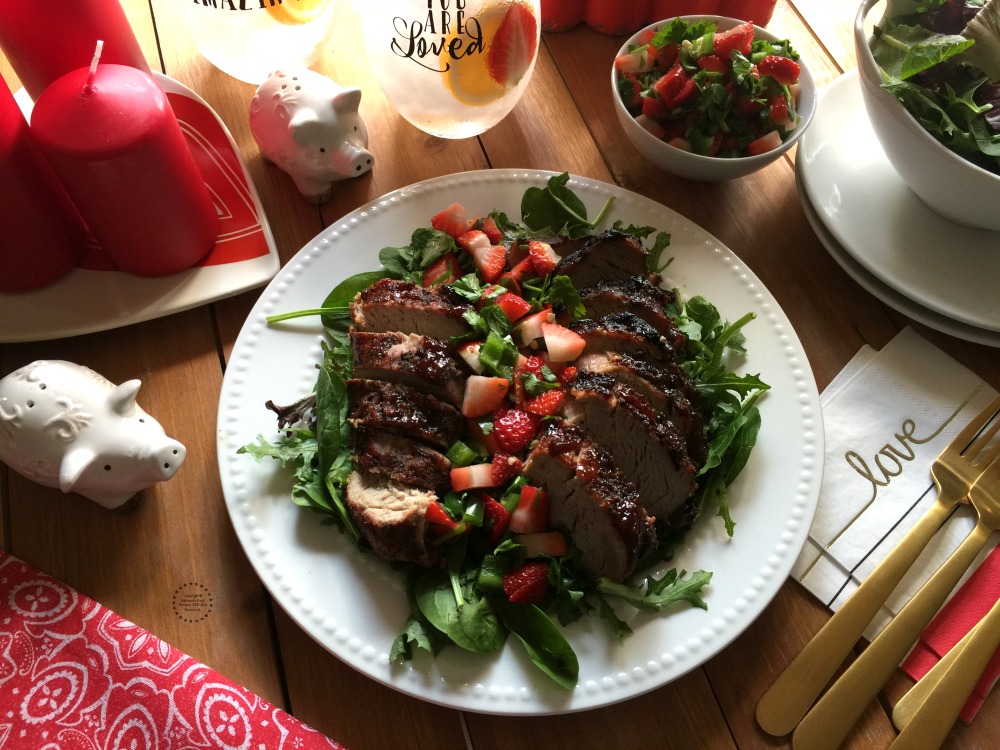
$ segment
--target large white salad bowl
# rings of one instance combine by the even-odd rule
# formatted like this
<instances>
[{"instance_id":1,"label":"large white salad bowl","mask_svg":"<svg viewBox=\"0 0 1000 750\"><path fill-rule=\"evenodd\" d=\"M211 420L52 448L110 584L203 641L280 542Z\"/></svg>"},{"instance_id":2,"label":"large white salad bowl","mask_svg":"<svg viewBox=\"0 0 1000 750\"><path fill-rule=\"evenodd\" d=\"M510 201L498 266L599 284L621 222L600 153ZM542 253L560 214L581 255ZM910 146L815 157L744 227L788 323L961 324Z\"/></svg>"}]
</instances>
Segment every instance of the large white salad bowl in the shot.
<instances>
[{"instance_id":1,"label":"large white salad bowl","mask_svg":"<svg viewBox=\"0 0 1000 750\"><path fill-rule=\"evenodd\" d=\"M860 6L855 21L854 34L863 98L874 131L889 161L909 187L927 206L948 219L975 228L1000 231L1000 176L977 166L946 148L922 127L893 95L882 87L882 75L869 46L872 28L881 17L884 0L864 0Z\"/></svg>"}]
</instances>

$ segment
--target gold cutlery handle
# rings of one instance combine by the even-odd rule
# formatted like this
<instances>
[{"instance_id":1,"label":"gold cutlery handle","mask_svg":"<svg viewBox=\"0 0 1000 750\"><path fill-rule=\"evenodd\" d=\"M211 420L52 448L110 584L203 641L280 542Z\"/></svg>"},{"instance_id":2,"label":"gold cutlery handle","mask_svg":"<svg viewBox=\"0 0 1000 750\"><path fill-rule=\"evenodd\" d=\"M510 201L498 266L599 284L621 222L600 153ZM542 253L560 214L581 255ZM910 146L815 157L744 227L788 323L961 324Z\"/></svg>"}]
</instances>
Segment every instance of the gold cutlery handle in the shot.
<instances>
[{"instance_id":1,"label":"gold cutlery handle","mask_svg":"<svg viewBox=\"0 0 1000 750\"><path fill-rule=\"evenodd\" d=\"M1000 603L994 605L986 616L975 629L964 648L959 651L939 681L913 715L909 722L890 747L895 750L924 750L941 747L968 699L1000 644Z\"/></svg>"},{"instance_id":2,"label":"gold cutlery handle","mask_svg":"<svg viewBox=\"0 0 1000 750\"><path fill-rule=\"evenodd\" d=\"M793 747L797 750L832 750L838 748L918 638L920 633L938 610L986 542L991 532L987 525L979 521L969 535L941 567L922 587L805 716L793 734Z\"/></svg>"},{"instance_id":3,"label":"gold cutlery handle","mask_svg":"<svg viewBox=\"0 0 1000 750\"><path fill-rule=\"evenodd\" d=\"M958 655L964 648L977 630L979 625L973 628L957 643L922 677L902 697L893 707L892 720L897 729L902 730L907 726L921 706L954 662Z\"/></svg>"},{"instance_id":4,"label":"gold cutlery handle","mask_svg":"<svg viewBox=\"0 0 1000 750\"><path fill-rule=\"evenodd\" d=\"M757 722L764 731L775 736L788 735L803 717L848 655L880 608L959 501L940 497L805 646L759 701L756 711Z\"/></svg>"}]
</instances>

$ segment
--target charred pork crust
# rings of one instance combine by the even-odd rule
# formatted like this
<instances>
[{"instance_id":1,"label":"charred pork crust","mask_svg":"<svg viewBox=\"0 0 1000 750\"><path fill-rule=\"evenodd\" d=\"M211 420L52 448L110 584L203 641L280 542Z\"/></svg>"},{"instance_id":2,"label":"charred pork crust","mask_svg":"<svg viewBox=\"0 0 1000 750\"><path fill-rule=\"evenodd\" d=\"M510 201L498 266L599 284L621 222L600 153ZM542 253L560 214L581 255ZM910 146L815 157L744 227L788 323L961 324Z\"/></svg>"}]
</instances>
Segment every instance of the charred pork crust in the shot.
<instances>
[{"instance_id":1,"label":"charred pork crust","mask_svg":"<svg viewBox=\"0 0 1000 750\"><path fill-rule=\"evenodd\" d=\"M352 331L351 338L354 360L353 373L355 378L385 380L415 387L459 408L463 401L465 374L463 365L448 344L438 339L414 333Z\"/></svg>"},{"instance_id":2,"label":"charred pork crust","mask_svg":"<svg viewBox=\"0 0 1000 750\"><path fill-rule=\"evenodd\" d=\"M624 280L602 281L595 286L583 289L579 292L588 314L593 319L599 319L607 315L619 312L631 312L650 325L676 349L682 348L686 343L686 338L666 312L666 307L674 300L674 294L649 282L645 277L634 276Z\"/></svg>"},{"instance_id":3,"label":"charred pork crust","mask_svg":"<svg viewBox=\"0 0 1000 750\"><path fill-rule=\"evenodd\" d=\"M438 501L433 491L404 485L377 474L362 474L356 471L349 478L345 499L346 506L360 533L378 557L387 561L409 562L429 567L438 561L437 551L426 546L426 513L430 503Z\"/></svg>"},{"instance_id":4,"label":"charred pork crust","mask_svg":"<svg viewBox=\"0 0 1000 750\"><path fill-rule=\"evenodd\" d=\"M577 289L592 287L603 281L622 280L635 276L648 276L647 259L648 254L638 238L617 230L611 230L603 234L588 238L580 248L562 258L555 270L555 274L568 276Z\"/></svg>"},{"instance_id":5,"label":"charred pork crust","mask_svg":"<svg viewBox=\"0 0 1000 750\"><path fill-rule=\"evenodd\" d=\"M364 427L353 429L351 438L355 468L366 474L380 475L399 483L427 490L445 491L449 488L451 463L442 453L416 440L396 433Z\"/></svg>"},{"instance_id":6,"label":"charred pork crust","mask_svg":"<svg viewBox=\"0 0 1000 750\"><path fill-rule=\"evenodd\" d=\"M441 450L447 450L461 434L465 426L465 421L455 407L413 387L384 381L364 379L351 379L346 382L349 407L349 424L355 429L360 427L394 432L426 443Z\"/></svg>"},{"instance_id":7,"label":"charred pork crust","mask_svg":"<svg viewBox=\"0 0 1000 750\"><path fill-rule=\"evenodd\" d=\"M596 320L587 319L572 322L569 327L585 339L587 352L604 351L621 352L658 366L676 365L678 360L677 352L667 339L659 334L652 326L632 312L617 312L602 317Z\"/></svg>"},{"instance_id":8,"label":"charred pork crust","mask_svg":"<svg viewBox=\"0 0 1000 750\"><path fill-rule=\"evenodd\" d=\"M635 487L619 469L609 454L580 430L556 418L543 428L524 466L524 473L530 482L545 488L549 495L552 525L566 530L581 554L581 564L589 575L621 581L633 572L642 554L656 544L652 521L643 508Z\"/></svg>"},{"instance_id":9,"label":"charred pork crust","mask_svg":"<svg viewBox=\"0 0 1000 750\"><path fill-rule=\"evenodd\" d=\"M445 341L468 332L468 327L462 317L470 306L445 285L429 288L423 288L415 283L387 278L379 280L357 294L350 306L354 330L359 331L418 333Z\"/></svg>"},{"instance_id":10,"label":"charred pork crust","mask_svg":"<svg viewBox=\"0 0 1000 750\"><path fill-rule=\"evenodd\" d=\"M568 421L581 429L609 452L618 468L635 484L644 509L650 515L665 521L692 496L697 487L695 479L697 469L687 450L687 435L683 435L675 424L651 407L648 401L636 391L608 375L580 374L569 387L571 397L562 409Z\"/></svg>"},{"instance_id":11,"label":"charred pork crust","mask_svg":"<svg viewBox=\"0 0 1000 750\"><path fill-rule=\"evenodd\" d=\"M646 381L659 391L677 390L693 403L697 403L698 393L693 381L677 362L655 366L646 361L638 359L622 352L612 351L597 351L589 353L585 351L574 363L579 370L613 375L631 386L630 379Z\"/></svg>"}]
</instances>

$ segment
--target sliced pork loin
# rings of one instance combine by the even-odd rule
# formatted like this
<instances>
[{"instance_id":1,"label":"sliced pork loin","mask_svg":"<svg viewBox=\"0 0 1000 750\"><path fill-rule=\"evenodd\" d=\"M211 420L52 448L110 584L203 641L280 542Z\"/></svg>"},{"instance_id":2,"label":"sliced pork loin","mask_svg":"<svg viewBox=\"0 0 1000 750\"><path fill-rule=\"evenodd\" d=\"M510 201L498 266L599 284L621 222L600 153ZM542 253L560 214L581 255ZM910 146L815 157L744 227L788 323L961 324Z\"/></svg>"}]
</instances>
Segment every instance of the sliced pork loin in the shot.
<instances>
[{"instance_id":1,"label":"sliced pork loin","mask_svg":"<svg viewBox=\"0 0 1000 750\"><path fill-rule=\"evenodd\" d=\"M385 381L365 379L351 379L346 382L349 407L349 422L352 428L366 428L391 431L426 443L445 452L458 438L465 428L465 422L459 411L449 404L414 387Z\"/></svg>"},{"instance_id":2,"label":"sliced pork loin","mask_svg":"<svg viewBox=\"0 0 1000 750\"><path fill-rule=\"evenodd\" d=\"M395 433L362 426L352 430L352 450L355 468L366 474L376 474L406 485L429 490L446 491L450 484L451 462L440 452L414 439Z\"/></svg>"},{"instance_id":3,"label":"sliced pork loin","mask_svg":"<svg viewBox=\"0 0 1000 750\"><path fill-rule=\"evenodd\" d=\"M569 327L585 339L587 352L621 352L658 366L676 365L678 359L676 350L666 338L662 336L650 325L632 312L617 312L602 317L596 320L588 319L571 322Z\"/></svg>"},{"instance_id":4,"label":"sliced pork loin","mask_svg":"<svg viewBox=\"0 0 1000 750\"><path fill-rule=\"evenodd\" d=\"M543 428L524 466L524 473L530 482L545 489L549 496L551 524L567 532L581 553L581 563L588 575L621 581L633 572L640 557L656 543L652 520L643 509L635 487L618 468L610 455L578 429L559 419L553 419Z\"/></svg>"},{"instance_id":5,"label":"sliced pork loin","mask_svg":"<svg viewBox=\"0 0 1000 750\"><path fill-rule=\"evenodd\" d=\"M633 236L616 230L611 230L603 234L588 238L580 248L562 258L555 270L555 274L569 276L576 288L580 289L595 286L603 280L623 280L633 276L648 276L647 259L648 254L640 240Z\"/></svg>"},{"instance_id":6,"label":"sliced pork loin","mask_svg":"<svg viewBox=\"0 0 1000 750\"><path fill-rule=\"evenodd\" d=\"M578 290L589 317L599 319L607 315L619 312L631 312L649 324L675 348L679 349L685 345L686 339L673 320L667 315L666 308L675 298L672 293L640 276L634 276L627 279L611 281L603 280L594 286Z\"/></svg>"},{"instance_id":7,"label":"sliced pork loin","mask_svg":"<svg viewBox=\"0 0 1000 750\"><path fill-rule=\"evenodd\" d=\"M391 279L380 279L359 293L351 303L351 312L354 330L359 331L420 333L446 342L453 336L464 335L469 329L461 316L469 309L469 305L445 285L426 289L412 282Z\"/></svg>"},{"instance_id":8,"label":"sliced pork loin","mask_svg":"<svg viewBox=\"0 0 1000 750\"><path fill-rule=\"evenodd\" d=\"M696 489L695 475L697 470L687 451L687 439L673 423L652 408L647 400L636 391L607 375L581 374L568 387L571 396L562 409L568 421L581 429L610 453L621 472L634 483L646 512L661 521L668 522L672 514L684 505Z\"/></svg>"},{"instance_id":9,"label":"sliced pork loin","mask_svg":"<svg viewBox=\"0 0 1000 750\"><path fill-rule=\"evenodd\" d=\"M349 478L345 499L347 509L363 537L378 557L387 561L407 562L425 566L433 565L439 559L436 550L426 545L426 512L431 503L438 502L434 491L407 486L378 475L355 472Z\"/></svg>"},{"instance_id":10,"label":"sliced pork loin","mask_svg":"<svg viewBox=\"0 0 1000 750\"><path fill-rule=\"evenodd\" d=\"M450 346L441 340L414 333L352 331L351 336L354 359L353 373L355 378L385 380L412 386L460 408L463 399L466 370Z\"/></svg>"}]
</instances>

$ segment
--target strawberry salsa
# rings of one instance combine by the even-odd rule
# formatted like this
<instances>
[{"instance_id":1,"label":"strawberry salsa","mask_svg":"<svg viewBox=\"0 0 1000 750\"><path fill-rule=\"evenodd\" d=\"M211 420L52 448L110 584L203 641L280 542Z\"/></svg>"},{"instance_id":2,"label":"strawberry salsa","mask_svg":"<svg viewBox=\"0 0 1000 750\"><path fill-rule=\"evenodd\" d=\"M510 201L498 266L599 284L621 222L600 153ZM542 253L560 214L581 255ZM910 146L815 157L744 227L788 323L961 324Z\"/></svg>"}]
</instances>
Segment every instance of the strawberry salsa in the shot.
<instances>
[{"instance_id":1,"label":"strawberry salsa","mask_svg":"<svg viewBox=\"0 0 1000 750\"><path fill-rule=\"evenodd\" d=\"M677 19L658 30L646 30L639 45L615 59L619 94L626 108L644 129L672 146L704 156L741 157L761 154L778 147L800 121L796 108L799 73L798 56L787 40L774 42L754 38L754 24L747 22L721 32L710 22L690 23Z\"/></svg>"},{"instance_id":2,"label":"strawberry salsa","mask_svg":"<svg viewBox=\"0 0 1000 750\"><path fill-rule=\"evenodd\" d=\"M534 665L559 685L571 690L578 680L578 659L556 623L567 624L593 612L600 614L619 643L632 631L610 605L615 600L645 611L661 611L685 603L707 609L701 594L712 573L669 570L658 577L639 574L624 582L590 579L578 565L572 539L550 524L546 489L531 485L522 473L522 459L546 422L557 414L577 373L572 363L586 346L583 338L558 320L580 319L586 312L569 278L556 273L559 258L544 237L590 235L602 222L610 203L592 222L564 174L551 178L545 188L529 188L522 201L522 224L499 211L472 218L455 202L430 219L431 226L414 230L409 246L384 248L379 255L384 268L348 278L331 291L322 308L273 316L270 323L319 313L330 340L313 394L290 407L274 407L283 436L273 445L263 437L239 450L260 460L271 456L296 473L291 500L329 519L366 551L366 544L345 505L346 489L353 470L346 384L352 373L349 305L357 293L380 279L393 278L433 288L445 284L473 304L464 317L470 332L451 341L470 370L460 408L469 431L448 450L451 489L429 505L424 518L430 543L440 552L440 565L405 564L411 615L390 651L393 662L410 660L417 649L435 653L446 644L483 654L501 649L511 632L522 642ZM755 317L750 313L730 325L704 297L673 301L667 311L687 337L683 366L697 386L709 446L690 520L713 510L733 533L727 489L746 463L761 421L755 402L768 388L756 375L737 375L722 366L724 349L744 352L741 328ZM614 226L648 242L648 270L658 273L670 236L649 227L622 226L618 221ZM637 569L649 568L667 559L690 525L660 530L659 546Z\"/></svg>"}]
</instances>

